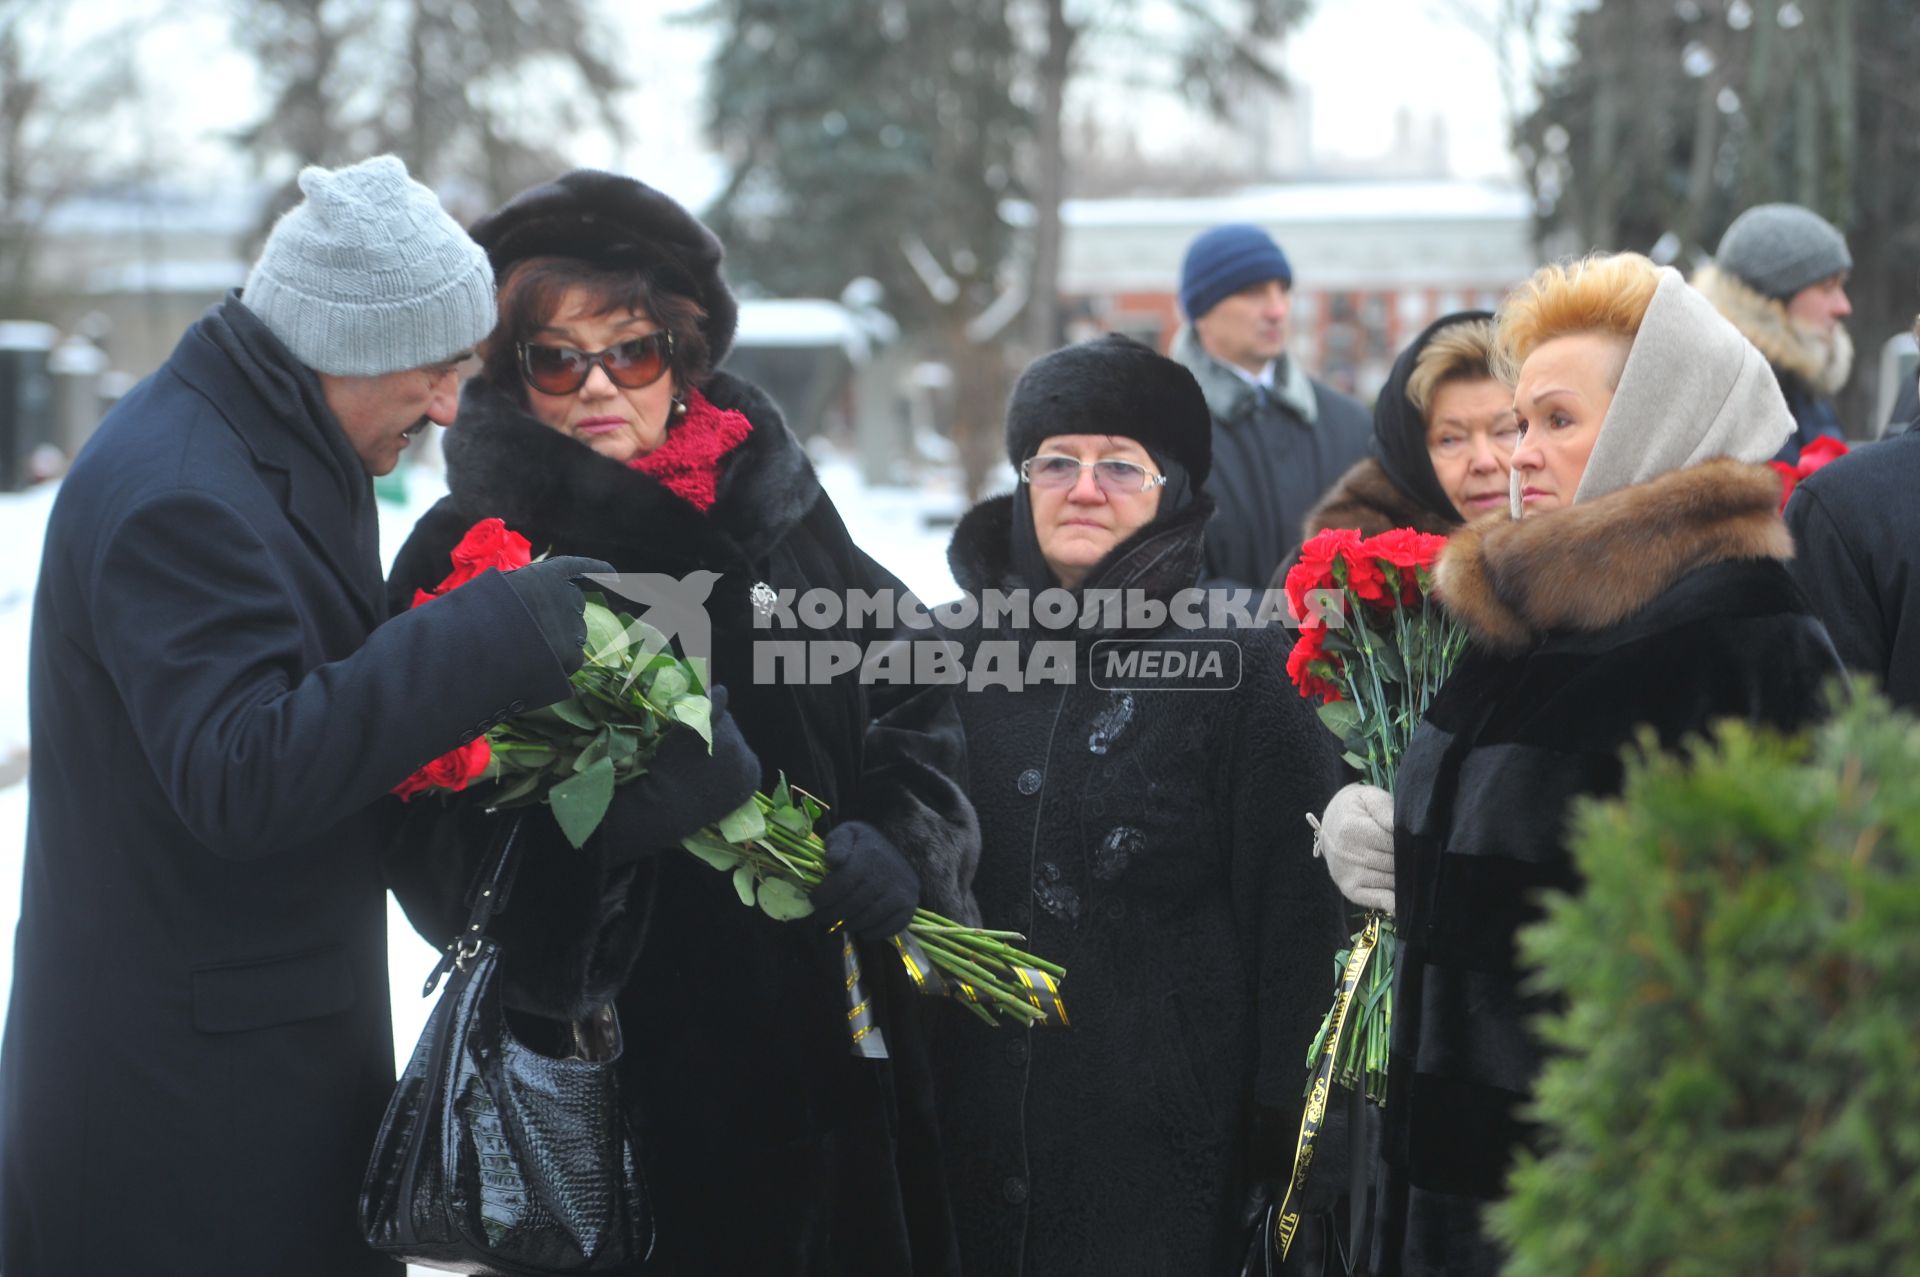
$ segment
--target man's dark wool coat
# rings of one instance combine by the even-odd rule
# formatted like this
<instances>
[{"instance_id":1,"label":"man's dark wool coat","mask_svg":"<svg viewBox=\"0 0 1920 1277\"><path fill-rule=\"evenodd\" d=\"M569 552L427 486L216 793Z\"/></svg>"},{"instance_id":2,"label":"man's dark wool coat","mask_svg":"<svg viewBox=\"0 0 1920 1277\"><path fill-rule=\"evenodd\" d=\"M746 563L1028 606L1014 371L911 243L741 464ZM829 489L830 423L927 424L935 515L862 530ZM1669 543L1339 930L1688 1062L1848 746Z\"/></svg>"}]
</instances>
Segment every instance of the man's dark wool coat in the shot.
<instances>
[{"instance_id":1,"label":"man's dark wool coat","mask_svg":"<svg viewBox=\"0 0 1920 1277\"><path fill-rule=\"evenodd\" d=\"M1338 748L1284 674L1290 630L1186 630L1167 625L1139 632L1106 627L1070 632L973 628L955 632L977 665L987 643L1022 647L1064 637L1078 640L1072 685L986 686L960 697L983 849L973 887L988 925L1024 932L1031 950L1063 964L1069 1027L991 1028L959 1013L941 1016L934 1041L944 1147L965 1272L991 1275L1236 1273L1246 1235L1240 1216L1252 1182L1284 1180L1301 1111L1306 1051L1331 996L1333 956L1343 939L1336 895L1312 849L1307 814L1321 811L1339 783ZM1203 496L1139 529L1090 572L1084 590L1139 590L1161 602L1198 581L1209 501ZM1165 642L1197 639L1238 652L1239 684L1230 690L1104 690L1094 682L1101 640L1133 637ZM1012 497L987 500L961 521L948 557L967 591L1020 589L1011 548Z\"/></svg>"},{"instance_id":2,"label":"man's dark wool coat","mask_svg":"<svg viewBox=\"0 0 1920 1277\"><path fill-rule=\"evenodd\" d=\"M1206 532L1206 578L1209 584L1242 588L1261 588L1299 545L1307 515L1343 474L1367 455L1372 426L1366 409L1351 397L1306 376L1288 356L1277 362L1275 390L1258 390L1205 351L1190 327L1179 336L1170 355L1189 369L1205 395L1212 418L1212 475L1207 484L1219 510Z\"/></svg>"},{"instance_id":3,"label":"man's dark wool coat","mask_svg":"<svg viewBox=\"0 0 1920 1277\"><path fill-rule=\"evenodd\" d=\"M1920 710L1920 582L1913 581L1920 559L1920 434L1910 434L1864 447L1821 468L1797 486L1784 514L1797 546L1792 572L1831 634L1841 658L1852 670L1875 677L1896 705Z\"/></svg>"},{"instance_id":4,"label":"man's dark wool coat","mask_svg":"<svg viewBox=\"0 0 1920 1277\"><path fill-rule=\"evenodd\" d=\"M1414 1277L1492 1277L1503 1260L1481 1231L1481 1207L1501 1195L1514 1150L1534 1137L1523 1115L1543 1054L1528 1022L1548 1004L1526 991L1515 932L1541 916L1541 893L1580 887L1566 844L1568 809L1576 798L1617 794L1626 751L1644 726L1668 749L1726 717L1790 731L1821 712L1823 684L1840 669L1831 644L1786 570L1792 543L1778 514L1779 480L1768 468L1718 459L1580 505L1515 522L1493 515L1456 532L1437 568L1441 596L1475 641L1440 692L1402 762L1395 797L1396 905L1401 942L1387 1111L1387 1159L1368 1271Z\"/></svg>"},{"instance_id":5,"label":"man's dark wool coat","mask_svg":"<svg viewBox=\"0 0 1920 1277\"><path fill-rule=\"evenodd\" d=\"M0 1081L0 1270L25 1277L119 1273L299 1277L398 1273L359 1242L355 1198L393 1076L381 855L395 803L381 797L414 769L505 714L567 696L567 675L512 589L492 573L447 609L386 623L371 482L307 371L233 297L189 330L167 363L112 411L66 477L49 522L35 606L29 669L33 760L24 888Z\"/></svg>"},{"instance_id":6,"label":"man's dark wool coat","mask_svg":"<svg viewBox=\"0 0 1920 1277\"><path fill-rule=\"evenodd\" d=\"M651 1271L676 1274L951 1273L952 1235L935 1143L927 1060L915 1021L924 1008L890 950L868 949L862 961L893 1059L879 1062L852 1055L839 940L811 918L779 923L741 904L729 878L682 851L666 848L625 870L594 841L574 850L543 808L532 811L521 874L496 925L512 1003L547 1016L574 1016L612 997L626 1038L621 1077L656 1206L657 1247ZM749 594L758 583L779 591L904 590L855 545L773 403L752 385L721 372L702 388L716 406L745 413L753 433L721 462L716 503L704 514L648 475L608 459L537 421L499 388L470 382L447 446L451 495L423 518L396 559L388 589L397 608L448 573L450 549L475 520L497 515L540 551L598 556L622 572L711 573L712 677L762 767L761 787L769 793L782 776L829 805L832 820L869 820L916 863L925 905L953 916L978 843L964 788L964 741L947 688L863 687L851 673L811 686L756 676L756 641L885 639L874 627L790 630L757 627ZM444 819L412 822L391 863L394 888L422 933L439 943L459 929L468 877L490 834L485 814L457 808Z\"/></svg>"}]
</instances>

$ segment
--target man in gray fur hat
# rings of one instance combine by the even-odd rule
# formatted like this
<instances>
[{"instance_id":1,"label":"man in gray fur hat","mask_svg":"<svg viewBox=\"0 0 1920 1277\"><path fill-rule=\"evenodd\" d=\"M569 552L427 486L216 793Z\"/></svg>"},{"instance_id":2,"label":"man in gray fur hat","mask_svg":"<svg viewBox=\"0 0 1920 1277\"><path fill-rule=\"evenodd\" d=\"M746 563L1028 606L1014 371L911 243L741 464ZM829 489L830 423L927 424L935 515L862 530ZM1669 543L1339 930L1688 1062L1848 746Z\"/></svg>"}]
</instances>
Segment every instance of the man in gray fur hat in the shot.
<instances>
[{"instance_id":1,"label":"man in gray fur hat","mask_svg":"<svg viewBox=\"0 0 1920 1277\"><path fill-rule=\"evenodd\" d=\"M34 608L29 672L32 760L24 887L0 1077L0 1271L22 1274L399 1274L358 1239L356 1191L393 1079L381 849L399 804L384 795L415 770L512 714L567 698L585 635L575 574L606 565L564 559L482 576L428 606L387 619L371 476L389 472L417 429L453 419L460 363L496 322L488 258L392 156L333 171L311 167L299 176L305 199L275 225L245 285L190 327L167 362L117 404L75 462L51 511Z\"/></svg>"},{"instance_id":2,"label":"man in gray fur hat","mask_svg":"<svg viewBox=\"0 0 1920 1277\"><path fill-rule=\"evenodd\" d=\"M1764 354L1774 371L1798 427L1776 459L1796 463L1802 448L1820 437L1842 438L1844 433L1832 400L1851 374L1854 347L1842 322L1853 312L1845 289L1853 263L1843 234L1813 211L1791 204L1765 204L1745 210L1725 231L1713 262L1697 271L1691 282Z\"/></svg>"}]
</instances>

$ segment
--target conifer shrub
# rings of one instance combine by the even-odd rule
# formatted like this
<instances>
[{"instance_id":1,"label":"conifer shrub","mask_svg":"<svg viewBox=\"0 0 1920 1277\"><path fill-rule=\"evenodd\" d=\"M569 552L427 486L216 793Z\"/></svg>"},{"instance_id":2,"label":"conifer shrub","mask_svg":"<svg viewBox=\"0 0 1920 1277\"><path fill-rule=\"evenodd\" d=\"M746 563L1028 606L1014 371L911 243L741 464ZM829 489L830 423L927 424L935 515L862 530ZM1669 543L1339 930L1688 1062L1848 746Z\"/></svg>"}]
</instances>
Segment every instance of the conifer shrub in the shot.
<instances>
[{"instance_id":1,"label":"conifer shrub","mask_svg":"<svg viewBox=\"0 0 1920 1277\"><path fill-rule=\"evenodd\" d=\"M1531 1115L1544 1125L1540 1155L1523 1155L1488 1226L1512 1249L1507 1277L1793 1277L1920 1274L1920 723L1863 693L1821 727L1789 740L1730 723L1678 755L1660 755L1643 739L1618 800L1580 804L1574 818L1573 855L1587 882L1582 895L1555 899L1543 921L1522 935L1522 951L1565 1008L1540 1025L1556 1053L1541 1075Z\"/></svg>"}]
</instances>

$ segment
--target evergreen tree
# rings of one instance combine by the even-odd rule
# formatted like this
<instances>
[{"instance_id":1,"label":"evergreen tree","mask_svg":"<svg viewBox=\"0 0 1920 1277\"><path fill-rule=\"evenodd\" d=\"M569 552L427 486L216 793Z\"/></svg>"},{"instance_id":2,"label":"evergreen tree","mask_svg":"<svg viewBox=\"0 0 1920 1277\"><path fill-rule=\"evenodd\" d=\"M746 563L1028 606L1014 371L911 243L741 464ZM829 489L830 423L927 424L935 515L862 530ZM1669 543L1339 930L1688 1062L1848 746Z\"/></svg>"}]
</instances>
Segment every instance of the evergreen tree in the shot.
<instances>
[{"instance_id":1,"label":"evergreen tree","mask_svg":"<svg viewBox=\"0 0 1920 1277\"><path fill-rule=\"evenodd\" d=\"M398 154L416 177L430 185L468 184L466 216L474 216L534 182L551 179L567 167L565 142L574 131L593 121L619 136L624 125L613 104L628 77L603 51L606 24L593 0L545 0L539 5L491 0L237 0L235 42L257 61L268 106L237 138L263 168L297 168L314 163L333 166L387 151ZM267 210L266 223L299 198L291 178Z\"/></svg>"},{"instance_id":2,"label":"evergreen tree","mask_svg":"<svg viewBox=\"0 0 1920 1277\"><path fill-rule=\"evenodd\" d=\"M1920 100L1911 91L1912 68L1920 54L1920 11L1911 0L1602 0L1575 13L1568 29L1571 57L1546 72L1539 85L1539 105L1517 128L1516 149L1537 195L1544 239L1556 252L1594 249L1654 251L1684 269L1712 253L1729 221L1752 204L1785 200L1815 209L1846 233L1855 262L1849 293L1856 313L1849 324L1864 354L1909 326L1920 303L1920 242L1910 213L1920 199ZM1872 434L1873 359L1865 358L1840 409L1855 435Z\"/></svg>"},{"instance_id":3,"label":"evergreen tree","mask_svg":"<svg viewBox=\"0 0 1920 1277\"><path fill-rule=\"evenodd\" d=\"M797 7L777 0L720 0L702 13L725 28L709 76L709 133L729 164L730 178L709 219L728 248L733 277L772 295L836 296L854 277L869 276L884 285L885 304L910 336L955 370L957 399L954 432L972 490L977 490L996 452L1008 374L999 344L1005 312L1021 298L1011 230L1000 210L1014 189L1015 154L1029 122L1011 94L1016 58L1004 0L974 0L959 6L939 0L824 0Z\"/></svg>"},{"instance_id":4,"label":"evergreen tree","mask_svg":"<svg viewBox=\"0 0 1920 1277\"><path fill-rule=\"evenodd\" d=\"M1586 885L1579 898L1561 898L1521 941L1542 988L1564 998L1564 1011L1542 1022L1555 1054L1539 1081L1533 1114L1543 1123L1544 1155L1524 1160L1510 1179L1511 1197L1490 1213L1494 1231L1511 1246L1510 1277L1813 1277L1920 1272L1920 836L1920 724L1865 696L1805 738L1783 741L1732 722L1682 757L1652 755L1632 761L1621 798L1578 810L1572 848Z\"/></svg>"}]
</instances>

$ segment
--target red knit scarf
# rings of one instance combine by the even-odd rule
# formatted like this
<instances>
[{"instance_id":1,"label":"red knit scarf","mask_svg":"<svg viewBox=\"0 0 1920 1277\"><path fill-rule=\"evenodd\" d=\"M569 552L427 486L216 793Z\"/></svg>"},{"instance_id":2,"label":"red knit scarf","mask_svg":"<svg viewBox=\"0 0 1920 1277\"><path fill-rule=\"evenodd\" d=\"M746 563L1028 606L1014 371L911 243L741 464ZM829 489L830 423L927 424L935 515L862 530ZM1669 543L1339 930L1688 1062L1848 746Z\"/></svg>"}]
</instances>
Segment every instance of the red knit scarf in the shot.
<instances>
[{"instance_id":1,"label":"red knit scarf","mask_svg":"<svg viewBox=\"0 0 1920 1277\"><path fill-rule=\"evenodd\" d=\"M686 412L676 423L672 424L663 442L654 450L627 463L631 468L653 476L671 491L705 513L715 503L719 460L747 439L753 428L748 419L738 411L718 409L697 390L689 388L685 394Z\"/></svg>"}]
</instances>

